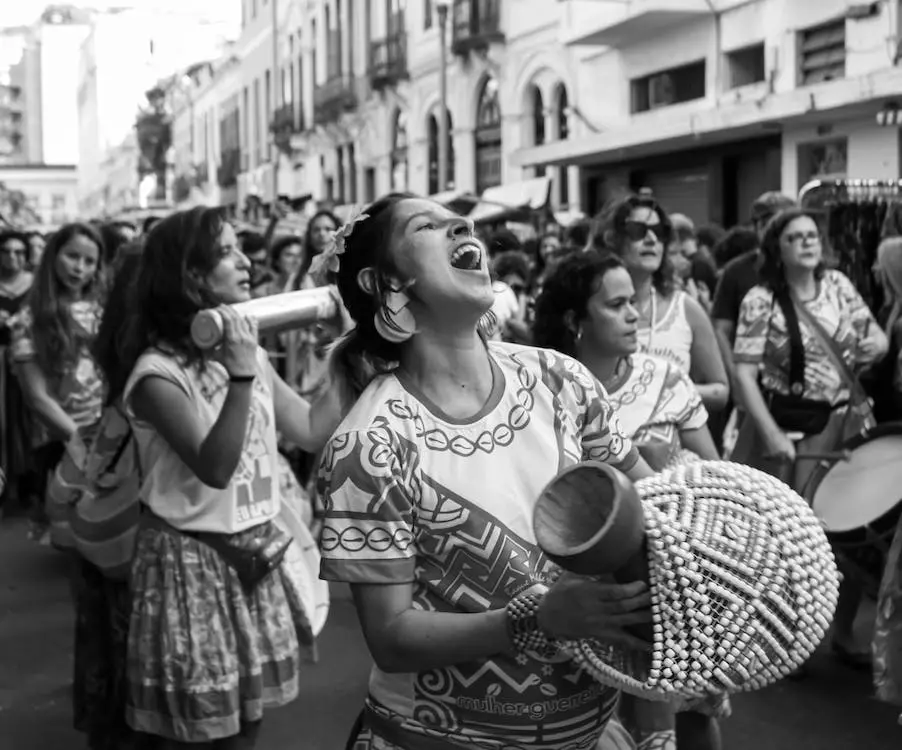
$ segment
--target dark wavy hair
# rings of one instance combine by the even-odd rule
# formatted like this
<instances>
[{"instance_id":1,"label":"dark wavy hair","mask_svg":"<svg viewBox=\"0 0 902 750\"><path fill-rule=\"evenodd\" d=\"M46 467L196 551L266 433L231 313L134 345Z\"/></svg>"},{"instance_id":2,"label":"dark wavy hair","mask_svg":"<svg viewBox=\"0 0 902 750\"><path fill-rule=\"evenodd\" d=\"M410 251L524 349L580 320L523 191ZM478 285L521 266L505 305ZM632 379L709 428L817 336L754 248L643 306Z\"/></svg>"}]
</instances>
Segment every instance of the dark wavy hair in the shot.
<instances>
[{"instance_id":1,"label":"dark wavy hair","mask_svg":"<svg viewBox=\"0 0 902 750\"><path fill-rule=\"evenodd\" d=\"M333 366L339 368L355 394L359 395L375 375L392 370L400 358L401 346L384 340L375 329L375 317L381 303L380 289L388 289L399 274L392 257L390 245L394 226L394 209L400 202L418 197L410 193L392 193L377 200L363 211L368 218L355 224L352 232L345 242L345 251L341 256L336 282L344 304L356 326L337 343L333 357ZM362 270L370 267L375 270L377 292L372 294L363 290L358 283L358 276Z\"/></svg>"},{"instance_id":2,"label":"dark wavy hair","mask_svg":"<svg viewBox=\"0 0 902 750\"><path fill-rule=\"evenodd\" d=\"M673 292L676 286L674 269L666 251L673 230L669 216L657 201L648 196L629 195L612 201L595 216L591 247L597 251L611 251L622 257L622 248L624 243L629 241L625 234L626 223L634 210L641 208L652 210L658 216L660 223L667 231L667 235L662 241L664 248L661 264L652 276L652 282L656 291L663 296L668 296Z\"/></svg>"},{"instance_id":3,"label":"dark wavy hair","mask_svg":"<svg viewBox=\"0 0 902 750\"><path fill-rule=\"evenodd\" d=\"M304 236L302 245L304 252L304 257L298 275L298 281L303 280L307 275L313 258L320 253L314 247L312 242L313 228L315 223L319 218L326 217L332 221L336 230L342 226L342 222L338 218L332 211L323 209L318 211L312 216L307 225Z\"/></svg>"},{"instance_id":4,"label":"dark wavy hair","mask_svg":"<svg viewBox=\"0 0 902 750\"><path fill-rule=\"evenodd\" d=\"M584 252L571 254L560 261L546 279L536 303L533 330L533 343L538 347L554 349L569 356L576 357L576 336L571 323L578 323L584 320L587 314L589 300L596 293L606 274L613 269L625 268L623 261L611 251L599 252L591 250Z\"/></svg>"},{"instance_id":5,"label":"dark wavy hair","mask_svg":"<svg viewBox=\"0 0 902 750\"><path fill-rule=\"evenodd\" d=\"M791 208L779 212L769 220L764 231L761 242L761 260L759 270L759 276L762 284L776 292L786 289L787 283L784 267L781 257L780 239L790 223L800 218L809 218L817 225L820 232L816 215L799 208ZM816 279L822 278L827 266L825 261L828 256L828 249L822 240L823 256L814 273Z\"/></svg>"},{"instance_id":6,"label":"dark wavy hair","mask_svg":"<svg viewBox=\"0 0 902 750\"><path fill-rule=\"evenodd\" d=\"M7 242L13 240L17 240L23 243L26 249L26 253L30 255L30 247L29 243L30 239L30 234L13 229L0 229L0 248Z\"/></svg>"},{"instance_id":7,"label":"dark wavy hair","mask_svg":"<svg viewBox=\"0 0 902 750\"><path fill-rule=\"evenodd\" d=\"M105 302L104 313L92 349L92 355L102 373L118 371L119 353L124 346L120 339L124 328L122 322L128 318L140 268L143 250L143 241L132 241L120 246L113 266L109 270L109 277L113 279ZM107 399L108 406L114 401L108 392ZM117 398L122 389L123 382L117 389Z\"/></svg>"},{"instance_id":8,"label":"dark wavy hair","mask_svg":"<svg viewBox=\"0 0 902 750\"><path fill-rule=\"evenodd\" d=\"M127 313L117 320L116 313L107 308L102 325L110 318L112 348L106 350L99 363L107 382L109 402L115 402L121 395L128 378L141 354L150 347L162 346L183 359L186 365L205 365L205 353L194 344L190 335L191 322L198 311L217 306L218 301L205 285L205 278L221 260L220 235L227 222L222 209L198 207L172 214L155 224L145 239L134 285L130 290Z\"/></svg>"},{"instance_id":9,"label":"dark wavy hair","mask_svg":"<svg viewBox=\"0 0 902 750\"><path fill-rule=\"evenodd\" d=\"M100 234L94 227L84 223L71 223L62 226L49 239L36 272L27 300L33 319L33 335L36 363L44 373L60 377L75 361L84 347L89 346L93 338L93 332L84 330L73 319L56 271L57 257L64 247L76 237L83 237L96 245L98 252L97 268L92 279L85 287L83 300L102 300L104 281L104 244Z\"/></svg>"},{"instance_id":10,"label":"dark wavy hair","mask_svg":"<svg viewBox=\"0 0 902 750\"><path fill-rule=\"evenodd\" d=\"M301 265L292 285L293 290L300 289L302 281L306 275L306 271L302 271L305 265L309 268L303 239L301 237L292 235L285 235L276 239L272 246L270 253L270 265L272 269L276 274L280 273L279 262L283 253L290 247L297 244L301 249Z\"/></svg>"}]
</instances>

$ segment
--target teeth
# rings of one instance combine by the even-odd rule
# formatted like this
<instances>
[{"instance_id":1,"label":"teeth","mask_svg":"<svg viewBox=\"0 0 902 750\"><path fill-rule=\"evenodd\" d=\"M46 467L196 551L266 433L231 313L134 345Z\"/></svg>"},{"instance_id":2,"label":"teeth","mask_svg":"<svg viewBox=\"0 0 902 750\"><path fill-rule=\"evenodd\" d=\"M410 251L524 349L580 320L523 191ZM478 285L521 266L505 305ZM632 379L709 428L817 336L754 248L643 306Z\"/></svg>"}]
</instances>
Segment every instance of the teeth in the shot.
<instances>
[{"instance_id":1,"label":"teeth","mask_svg":"<svg viewBox=\"0 0 902 750\"><path fill-rule=\"evenodd\" d=\"M480 248L475 245L467 244L459 247L454 250L451 256L451 265L458 268L464 268L468 270L478 269L481 264L482 253ZM465 266L457 264L461 259L468 255L472 257L472 261Z\"/></svg>"}]
</instances>

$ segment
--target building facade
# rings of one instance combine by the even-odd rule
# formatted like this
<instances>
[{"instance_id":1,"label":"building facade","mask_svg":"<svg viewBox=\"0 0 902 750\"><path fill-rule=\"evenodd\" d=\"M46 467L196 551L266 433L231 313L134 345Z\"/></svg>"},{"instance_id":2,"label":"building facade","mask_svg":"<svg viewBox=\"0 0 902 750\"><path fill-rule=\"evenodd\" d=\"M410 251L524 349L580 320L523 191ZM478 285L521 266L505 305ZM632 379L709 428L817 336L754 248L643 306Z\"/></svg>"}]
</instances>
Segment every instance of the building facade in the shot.
<instances>
[{"instance_id":1,"label":"building facade","mask_svg":"<svg viewBox=\"0 0 902 750\"><path fill-rule=\"evenodd\" d=\"M127 163L138 164L140 154L134 135L137 115L148 103L145 95L163 80L175 81L174 91L192 86L189 74L200 60L218 60L227 44L238 34L237 13L225 6L186 0L182 3L157 4L151 9L114 9L93 15L89 32L78 54L77 111L79 156L78 187L80 210L87 217L115 214L123 209L121 202L128 196L136 196L139 201L150 192L141 184L137 167L131 173L122 166ZM168 106L173 110L179 99L177 95Z\"/></svg>"},{"instance_id":2,"label":"building facade","mask_svg":"<svg viewBox=\"0 0 902 750\"><path fill-rule=\"evenodd\" d=\"M0 166L0 183L6 191L22 193L28 207L39 221L34 228L46 228L58 226L64 223L76 220L78 216L76 169L74 165L12 164Z\"/></svg>"},{"instance_id":3,"label":"building facade","mask_svg":"<svg viewBox=\"0 0 902 750\"><path fill-rule=\"evenodd\" d=\"M512 166L573 165L580 167L583 205L592 211L614 190L650 187L670 210L686 212L699 222L714 221L728 225L747 220L750 202L764 189L779 189L792 196L813 179L898 179L900 175L900 140L895 113L902 89L902 71L899 67L900 7L898 0L854 4L841 0L798 2L791 0L637 0L626 4L567 0L560 2L559 44L571 57L576 75L572 106L582 112L567 139L543 145L523 145L509 156Z\"/></svg>"},{"instance_id":4,"label":"building facade","mask_svg":"<svg viewBox=\"0 0 902 750\"><path fill-rule=\"evenodd\" d=\"M182 128L177 140L201 131L203 112L219 109L219 132L226 132L223 111L233 112L228 131L236 142L238 170L234 206L239 213L272 200L273 193L298 202L310 197L339 206L364 202L388 191L407 189L428 196L444 190L490 196L502 204L520 194L525 180L546 176L551 207L593 212L610 196L626 189L650 188L670 210L729 225L747 220L749 203L762 191L776 189L792 195L814 179L899 179L900 171L899 106L902 102L899 0L854 4L841 0L802 2L791 0L452 0L448 13L446 65L449 170L444 181L438 178L441 65L438 10L433 0L241 0L242 27L227 85L208 84L194 101L194 128ZM226 162L221 144L207 158ZM209 196L216 186L208 168Z\"/></svg>"}]
</instances>

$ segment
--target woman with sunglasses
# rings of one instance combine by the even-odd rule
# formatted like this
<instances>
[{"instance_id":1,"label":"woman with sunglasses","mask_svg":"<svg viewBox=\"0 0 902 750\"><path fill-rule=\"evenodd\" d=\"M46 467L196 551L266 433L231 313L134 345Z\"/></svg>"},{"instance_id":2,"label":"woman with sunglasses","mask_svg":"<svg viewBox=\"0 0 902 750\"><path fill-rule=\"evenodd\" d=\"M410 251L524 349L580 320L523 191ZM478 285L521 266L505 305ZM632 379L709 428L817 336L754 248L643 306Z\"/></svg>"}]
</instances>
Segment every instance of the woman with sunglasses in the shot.
<instances>
[{"instance_id":1,"label":"woman with sunglasses","mask_svg":"<svg viewBox=\"0 0 902 750\"><path fill-rule=\"evenodd\" d=\"M615 203L599 222L602 246L614 251L623 261L629 272L635 289L636 303L640 316L638 333L640 350L666 359L690 376L698 389L706 408L716 412L725 406L729 392L727 374L709 317L700 304L683 291L676 288L675 274L665 250L672 236L672 228L667 213L649 196L629 196ZM596 247L600 244L596 235Z\"/></svg>"},{"instance_id":2,"label":"woman with sunglasses","mask_svg":"<svg viewBox=\"0 0 902 750\"><path fill-rule=\"evenodd\" d=\"M767 226L762 241L761 283L746 294L741 305L734 347L737 389L749 418L743 421L731 459L771 473L804 495L817 462L809 460L796 462L798 450L807 453L834 451L839 447L846 427L850 389L844 374L838 370L809 319L814 321L831 341L849 368L856 371L881 359L888 349L887 338L851 281L839 271L825 268L821 236L814 218L800 209L788 209L776 215ZM865 669L870 661L869 650L857 644L852 628L861 595L853 576L847 575L842 585L833 630L833 649L841 661Z\"/></svg>"}]
</instances>

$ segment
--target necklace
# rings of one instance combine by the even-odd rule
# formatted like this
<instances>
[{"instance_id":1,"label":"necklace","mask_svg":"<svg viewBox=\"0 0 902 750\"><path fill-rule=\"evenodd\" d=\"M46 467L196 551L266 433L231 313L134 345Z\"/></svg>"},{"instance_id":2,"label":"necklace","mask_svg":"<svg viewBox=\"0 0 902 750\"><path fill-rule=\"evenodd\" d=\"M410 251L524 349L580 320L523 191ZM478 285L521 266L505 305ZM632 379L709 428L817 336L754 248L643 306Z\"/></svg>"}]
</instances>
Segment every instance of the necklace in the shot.
<instances>
[{"instance_id":1,"label":"necklace","mask_svg":"<svg viewBox=\"0 0 902 750\"><path fill-rule=\"evenodd\" d=\"M614 371L609 379L603 384L608 393L612 394L621 388L628 377L631 369L629 356L624 356L619 359L615 366Z\"/></svg>"}]
</instances>

